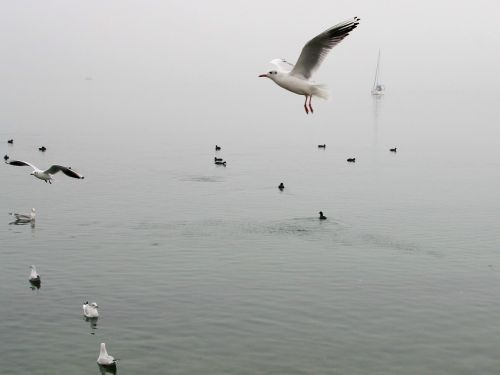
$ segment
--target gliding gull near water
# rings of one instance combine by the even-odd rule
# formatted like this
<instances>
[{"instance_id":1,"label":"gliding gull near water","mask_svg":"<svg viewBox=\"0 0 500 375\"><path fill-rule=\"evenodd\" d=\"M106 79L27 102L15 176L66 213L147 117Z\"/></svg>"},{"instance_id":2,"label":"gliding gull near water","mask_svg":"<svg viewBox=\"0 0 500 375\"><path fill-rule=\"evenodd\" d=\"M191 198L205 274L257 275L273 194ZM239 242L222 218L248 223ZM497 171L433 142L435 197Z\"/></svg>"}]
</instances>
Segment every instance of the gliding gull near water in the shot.
<instances>
[{"instance_id":1,"label":"gliding gull near water","mask_svg":"<svg viewBox=\"0 0 500 375\"><path fill-rule=\"evenodd\" d=\"M305 96L304 108L306 113L313 112L311 100L314 95L324 99L328 99L329 95L324 85L313 83L310 79L313 74L318 68L330 50L344 39L353 30L358 26L360 20L357 16L353 18L340 23L328 29L307 42L303 48L296 65L294 65L282 59L275 59L270 62L277 66L278 70L270 71L266 73L258 76L269 78L281 87L296 94Z\"/></svg>"},{"instance_id":2,"label":"gliding gull near water","mask_svg":"<svg viewBox=\"0 0 500 375\"><path fill-rule=\"evenodd\" d=\"M6 159L6 164L17 166L30 166L34 171L30 174L35 177L51 184L53 179L52 175L60 171L67 175L67 176L79 179L83 179L84 177L75 171L70 168L72 167L66 167L58 165L52 165L51 167L44 171L41 170L32 164L23 161L17 160L7 161Z\"/></svg>"}]
</instances>

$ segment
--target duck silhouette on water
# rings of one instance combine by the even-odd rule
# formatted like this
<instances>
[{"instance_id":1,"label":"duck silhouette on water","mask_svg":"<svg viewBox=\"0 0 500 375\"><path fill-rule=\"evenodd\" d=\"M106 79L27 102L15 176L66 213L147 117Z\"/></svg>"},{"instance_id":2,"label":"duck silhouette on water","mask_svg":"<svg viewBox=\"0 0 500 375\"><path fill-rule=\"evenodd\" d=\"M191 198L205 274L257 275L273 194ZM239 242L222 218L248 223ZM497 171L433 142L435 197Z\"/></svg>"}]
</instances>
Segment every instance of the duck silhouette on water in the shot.
<instances>
[{"instance_id":1,"label":"duck silhouette on water","mask_svg":"<svg viewBox=\"0 0 500 375\"><path fill-rule=\"evenodd\" d=\"M285 187L283 183L283 182L281 182L278 187L278 189L282 191L282 189L283 191Z\"/></svg>"},{"instance_id":2,"label":"duck silhouette on water","mask_svg":"<svg viewBox=\"0 0 500 375\"><path fill-rule=\"evenodd\" d=\"M326 220L327 218L323 213L321 210L319 213L320 216L319 217L320 220Z\"/></svg>"}]
</instances>

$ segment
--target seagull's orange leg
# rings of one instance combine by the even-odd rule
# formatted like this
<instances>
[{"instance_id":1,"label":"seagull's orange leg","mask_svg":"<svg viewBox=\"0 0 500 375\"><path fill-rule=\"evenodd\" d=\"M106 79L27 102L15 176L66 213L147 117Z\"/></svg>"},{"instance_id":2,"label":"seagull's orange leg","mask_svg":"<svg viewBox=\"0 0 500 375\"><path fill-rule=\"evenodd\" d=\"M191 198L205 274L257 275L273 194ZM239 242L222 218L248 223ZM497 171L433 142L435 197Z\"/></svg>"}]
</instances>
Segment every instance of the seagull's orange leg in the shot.
<instances>
[{"instance_id":1,"label":"seagull's orange leg","mask_svg":"<svg viewBox=\"0 0 500 375\"><path fill-rule=\"evenodd\" d=\"M310 113L309 112L309 110L307 104L308 97L306 94L305 99L305 101L304 106L306 114Z\"/></svg>"}]
</instances>

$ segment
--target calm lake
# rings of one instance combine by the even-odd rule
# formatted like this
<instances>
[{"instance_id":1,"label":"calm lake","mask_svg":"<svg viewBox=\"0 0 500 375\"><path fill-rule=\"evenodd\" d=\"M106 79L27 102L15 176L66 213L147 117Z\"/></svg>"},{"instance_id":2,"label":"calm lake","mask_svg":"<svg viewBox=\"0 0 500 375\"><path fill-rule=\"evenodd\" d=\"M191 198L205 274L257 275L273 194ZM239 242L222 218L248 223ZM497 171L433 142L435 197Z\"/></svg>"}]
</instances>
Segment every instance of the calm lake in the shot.
<instances>
[{"instance_id":1,"label":"calm lake","mask_svg":"<svg viewBox=\"0 0 500 375\"><path fill-rule=\"evenodd\" d=\"M276 112L294 112L283 121L266 121L266 115L255 115L241 127L237 116L225 118L208 111L206 123L193 122L196 107L169 120L127 112L119 117L103 104L65 124L56 115L42 124L22 123L4 129L0 135L0 152L44 168L52 164L65 164L85 175L85 180L75 180L58 173L52 186L30 176L29 167L2 166L0 282L0 361L2 374L100 374L96 362L100 342L106 342L109 353L119 359L118 374L497 374L499 366L500 266L498 224L500 220L500 150L495 132L500 117L492 97L472 98L446 92L389 92L377 101L367 91L357 102L317 102L314 117L304 115L298 96L277 104ZM10 225L9 211L28 212L31 207L37 208L36 225ZM94 327L83 319L81 304L96 301L100 307L100 317ZM36 265L42 281L40 290L31 290L28 280L30 264ZM227 167L215 166L214 156L227 159ZM317 220L320 209L329 219ZM36 149L41 145L48 147L44 154ZM347 157L356 157L356 163L346 163ZM281 193L277 187L281 181L286 187ZM215 153L215 143L223 148Z\"/></svg>"}]
</instances>

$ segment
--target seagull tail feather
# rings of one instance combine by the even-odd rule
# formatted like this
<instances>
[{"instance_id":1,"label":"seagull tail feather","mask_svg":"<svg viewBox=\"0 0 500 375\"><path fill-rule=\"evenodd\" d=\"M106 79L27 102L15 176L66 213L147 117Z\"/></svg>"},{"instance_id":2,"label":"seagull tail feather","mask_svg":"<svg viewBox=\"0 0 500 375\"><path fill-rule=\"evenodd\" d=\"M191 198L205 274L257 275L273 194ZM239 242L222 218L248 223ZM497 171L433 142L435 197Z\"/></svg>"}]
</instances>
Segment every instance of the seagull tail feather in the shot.
<instances>
[{"instance_id":1,"label":"seagull tail feather","mask_svg":"<svg viewBox=\"0 0 500 375\"><path fill-rule=\"evenodd\" d=\"M313 87L313 96L316 96L326 100L328 100L330 96L330 94L327 89L327 86L322 84L315 84Z\"/></svg>"}]
</instances>

